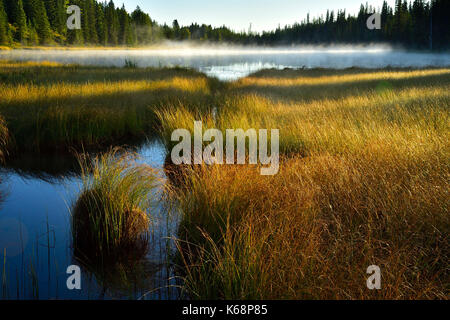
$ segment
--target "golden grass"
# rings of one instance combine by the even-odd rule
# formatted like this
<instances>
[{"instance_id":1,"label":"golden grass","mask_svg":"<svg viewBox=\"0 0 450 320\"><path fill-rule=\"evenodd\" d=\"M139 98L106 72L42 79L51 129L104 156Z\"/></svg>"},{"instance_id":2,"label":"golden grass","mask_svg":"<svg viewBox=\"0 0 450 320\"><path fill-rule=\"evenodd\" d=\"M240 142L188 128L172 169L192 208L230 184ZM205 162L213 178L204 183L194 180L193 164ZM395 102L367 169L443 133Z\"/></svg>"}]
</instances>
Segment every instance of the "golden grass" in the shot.
<instances>
[{"instance_id":1,"label":"golden grass","mask_svg":"<svg viewBox=\"0 0 450 320\"><path fill-rule=\"evenodd\" d=\"M131 95L144 91L150 95L153 92L160 90L178 90L185 93L208 92L208 85L206 79L199 79L194 82L189 79L175 77L168 80L152 81L141 81L101 82L78 84L60 84L42 85L38 86L34 85L12 85L0 87L0 94L4 103L10 103L21 104L26 103L33 104L40 101L47 101L50 99L56 99L62 102L66 99L71 98L89 98L106 95L109 96L119 96L124 94ZM73 104L78 103L75 100Z\"/></svg>"},{"instance_id":2,"label":"golden grass","mask_svg":"<svg viewBox=\"0 0 450 320\"><path fill-rule=\"evenodd\" d=\"M103 68L3 62L0 66L0 113L5 119L5 138L9 134L17 145L28 146L115 143L119 138L149 134L157 129L169 151L171 131L181 128L193 130L193 120L202 120L205 128L280 129L281 164L279 173L273 177L261 176L254 166L223 166L184 168L183 188L172 187L183 212L179 233L180 260L184 267L185 285L192 298L223 299L447 299L449 284L449 217L450 145L449 141L450 69L401 70L397 69L375 70L358 69L338 70L267 70L225 86L193 71L178 69L141 69ZM366 286L366 268L373 264L380 265L382 273L382 290L369 291ZM112 177L120 177L122 168L111 164ZM126 194L126 188L116 187L111 194Z\"/></svg>"},{"instance_id":3,"label":"golden grass","mask_svg":"<svg viewBox=\"0 0 450 320\"><path fill-rule=\"evenodd\" d=\"M179 236L180 259L186 268L186 285L194 298L250 299L447 299L449 276L448 270L450 218L449 213L450 141L449 137L450 69L411 71L374 71L374 82L365 82L370 75L356 70L335 71L330 82L321 78L303 77L304 71L266 71L272 76L265 80L264 72L230 85L230 91L221 96L216 118L209 112L200 117L208 127L224 128L279 128L282 159L279 173L272 177L262 177L254 166L222 166L186 169L186 188L177 192L184 214ZM175 128L192 128L192 121L200 116L186 109L172 110L160 114L165 136ZM371 291L366 288L366 268L374 263L382 269L382 290ZM283 75L305 85L303 92L283 78ZM380 86L378 82L393 78L397 81L394 86ZM288 90L277 92L285 80ZM281 79L273 79L273 72Z\"/></svg>"},{"instance_id":4,"label":"golden grass","mask_svg":"<svg viewBox=\"0 0 450 320\"><path fill-rule=\"evenodd\" d=\"M201 109L203 105L210 104L212 85L213 81L194 71L183 69L138 69L83 67L72 65L61 65L56 63L4 62L0 62L0 76L3 80L0 84L0 113L3 117L15 144L14 148L19 150L26 149L36 150L47 149L67 150L73 147L95 147L130 138L142 138L154 134L154 128L158 125L155 111L168 104L181 103L186 106Z\"/></svg>"},{"instance_id":5,"label":"golden grass","mask_svg":"<svg viewBox=\"0 0 450 320\"><path fill-rule=\"evenodd\" d=\"M297 157L283 161L280 174L273 177L263 177L252 167L224 167L190 173L189 191L180 198L186 217L182 225L180 246L187 269L187 285L195 298L251 299L415 299L446 298L449 224L448 207L448 164L432 155L421 159L413 159L407 156L382 154L382 150L373 150L357 157L322 155L304 159ZM366 268L374 263L382 269L382 290L372 292L366 288Z\"/></svg>"},{"instance_id":6,"label":"golden grass","mask_svg":"<svg viewBox=\"0 0 450 320\"><path fill-rule=\"evenodd\" d=\"M305 85L309 86L323 84L329 85L371 80L379 81L386 80L404 80L437 75L450 75L450 69L425 69L423 70L397 71L384 71L366 72L342 74L318 76L311 76L308 71L304 72L306 75L288 78L265 76L265 72L259 72L256 77L250 76L236 82L235 86L240 87L253 85L266 86L284 86Z\"/></svg>"}]
</instances>

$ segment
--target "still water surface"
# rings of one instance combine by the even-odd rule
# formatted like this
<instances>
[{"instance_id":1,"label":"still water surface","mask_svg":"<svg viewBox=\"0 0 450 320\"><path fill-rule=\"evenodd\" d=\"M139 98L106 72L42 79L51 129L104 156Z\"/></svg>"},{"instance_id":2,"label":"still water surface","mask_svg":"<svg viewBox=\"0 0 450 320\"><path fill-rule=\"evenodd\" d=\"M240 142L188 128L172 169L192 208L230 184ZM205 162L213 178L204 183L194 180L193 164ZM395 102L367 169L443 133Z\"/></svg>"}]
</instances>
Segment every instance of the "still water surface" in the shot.
<instances>
[{"instance_id":1,"label":"still water surface","mask_svg":"<svg viewBox=\"0 0 450 320\"><path fill-rule=\"evenodd\" d=\"M177 220L174 213L168 214L163 205L157 204L151 210L151 233L150 244L147 256L140 263L139 272L131 274L126 283L122 283L120 277L108 282L82 267L82 290L67 290L66 281L68 277L66 270L69 265L78 264L74 260L71 247L72 237L70 227L70 208L77 199L81 188L81 181L76 163L72 156L26 156L8 163L0 171L0 247L2 251L0 274L5 270L5 281L0 280L0 299L117 299L175 299L179 296L173 272L167 261L174 248L173 243L169 238L176 234ZM141 161L154 167L164 180L163 165L166 153L163 147L157 142L149 142L138 148ZM6 260L2 258L6 248Z\"/></svg>"}]
</instances>

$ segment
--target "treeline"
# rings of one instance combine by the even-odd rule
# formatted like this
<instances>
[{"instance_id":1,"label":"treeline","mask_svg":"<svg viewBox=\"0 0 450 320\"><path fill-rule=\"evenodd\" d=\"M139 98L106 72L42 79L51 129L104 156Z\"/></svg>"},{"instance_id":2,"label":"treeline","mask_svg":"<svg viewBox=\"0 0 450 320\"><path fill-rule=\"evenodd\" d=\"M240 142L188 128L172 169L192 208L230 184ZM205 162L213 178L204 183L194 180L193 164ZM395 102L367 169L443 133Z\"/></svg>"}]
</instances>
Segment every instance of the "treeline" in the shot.
<instances>
[{"instance_id":1,"label":"treeline","mask_svg":"<svg viewBox=\"0 0 450 320\"><path fill-rule=\"evenodd\" d=\"M397 0L394 8L390 7L385 0L383 7L378 9L362 4L358 15L348 15L345 10L327 11L326 16L310 19L309 15L304 21L293 25L260 34L249 31L236 32L224 26L217 28L207 25L192 24L188 26L180 26L176 19L171 25L160 25L138 7L129 14L124 6L117 8L112 0L108 2L100 2L93 0L0 0L0 45L83 45L126 46L147 45L163 40L185 40L236 43L241 44L274 45L342 43L388 43L402 45L410 48L427 49L450 49L450 27L448 15L450 14L450 0L415 1ZM78 5L81 9L82 30L68 30L66 24L68 16L66 12L68 5ZM369 30L366 26L367 18L378 10L381 15L382 23L382 30Z\"/></svg>"},{"instance_id":2,"label":"treeline","mask_svg":"<svg viewBox=\"0 0 450 320\"><path fill-rule=\"evenodd\" d=\"M396 0L395 8L390 7L385 0L382 7L377 9L367 4L360 7L359 13L355 16L347 15L345 10L333 11L327 11L326 15L312 20L308 17L300 23L270 32L266 32L259 36L256 36L256 40L259 44L282 43L290 44L295 43L308 43L312 44L327 43L374 43L379 42L405 46L409 48L426 49L430 48L437 49L450 49L450 0L435 0L431 1L417 0L409 2L405 0ZM369 30L366 25L367 19L374 13L381 13L381 30Z\"/></svg>"},{"instance_id":3,"label":"treeline","mask_svg":"<svg viewBox=\"0 0 450 320\"><path fill-rule=\"evenodd\" d=\"M78 45L128 46L149 44L163 37L158 26L147 13L143 12L139 7L130 14L126 10L124 6L116 7L113 1L108 2L100 2L93 0L0 0L0 44L45 45L61 44ZM67 30L67 24L68 15L67 10L69 5L78 5L81 9L81 30Z\"/></svg>"}]
</instances>

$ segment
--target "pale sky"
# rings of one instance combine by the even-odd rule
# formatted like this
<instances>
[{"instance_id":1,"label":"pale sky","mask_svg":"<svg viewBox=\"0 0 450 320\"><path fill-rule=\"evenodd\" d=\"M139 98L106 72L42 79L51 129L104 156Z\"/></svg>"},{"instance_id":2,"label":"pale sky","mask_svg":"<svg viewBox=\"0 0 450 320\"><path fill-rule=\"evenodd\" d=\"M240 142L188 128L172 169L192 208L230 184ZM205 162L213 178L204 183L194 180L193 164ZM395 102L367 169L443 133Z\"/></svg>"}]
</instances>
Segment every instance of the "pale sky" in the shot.
<instances>
[{"instance_id":1,"label":"pale sky","mask_svg":"<svg viewBox=\"0 0 450 320\"><path fill-rule=\"evenodd\" d=\"M353 14L358 12L361 3L367 3L377 8L381 8L383 0L281 0L196 0L115 0L116 6L120 6L124 3L128 11L133 11L138 5L157 22L171 24L174 19L178 20L181 25L189 25L193 22L209 24L213 26L220 26L225 25L236 31L248 30L251 22L253 31L271 30L276 29L279 24L283 27L305 19L309 11L311 18L326 13L327 9L333 10L344 9ZM388 0L389 6L394 6L395 0Z\"/></svg>"}]
</instances>

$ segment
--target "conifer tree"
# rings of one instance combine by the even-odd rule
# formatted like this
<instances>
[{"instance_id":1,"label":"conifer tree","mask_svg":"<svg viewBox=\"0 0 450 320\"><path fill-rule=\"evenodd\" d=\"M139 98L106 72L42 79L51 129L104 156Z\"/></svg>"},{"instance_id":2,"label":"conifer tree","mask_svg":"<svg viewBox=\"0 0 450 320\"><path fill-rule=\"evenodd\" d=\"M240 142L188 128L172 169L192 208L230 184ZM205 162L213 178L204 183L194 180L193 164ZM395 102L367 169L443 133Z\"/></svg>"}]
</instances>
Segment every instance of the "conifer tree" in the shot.
<instances>
[{"instance_id":1,"label":"conifer tree","mask_svg":"<svg viewBox=\"0 0 450 320\"><path fill-rule=\"evenodd\" d=\"M104 46L107 44L108 40L107 34L107 30L105 18L105 9L103 4L101 3L95 3L96 28L97 30L98 42L99 44Z\"/></svg>"},{"instance_id":2,"label":"conifer tree","mask_svg":"<svg viewBox=\"0 0 450 320\"><path fill-rule=\"evenodd\" d=\"M146 44L150 43L153 39L152 21L149 15L141 10L139 6L131 13L131 19L136 39L139 44Z\"/></svg>"},{"instance_id":3,"label":"conifer tree","mask_svg":"<svg viewBox=\"0 0 450 320\"><path fill-rule=\"evenodd\" d=\"M121 9L118 9L118 15L120 27L119 36L119 43L122 45L127 45L129 46L134 44L132 31L130 21L130 17L126 10L124 4Z\"/></svg>"},{"instance_id":4,"label":"conifer tree","mask_svg":"<svg viewBox=\"0 0 450 320\"><path fill-rule=\"evenodd\" d=\"M119 24L117 12L115 8L114 2L111 0L107 5L105 9L105 18L107 29L108 44L115 46L118 46Z\"/></svg>"},{"instance_id":5,"label":"conifer tree","mask_svg":"<svg viewBox=\"0 0 450 320\"><path fill-rule=\"evenodd\" d=\"M67 43L73 45L82 45L84 44L84 40L83 29L84 20L82 18L81 25L82 29L76 29L72 30L68 29L67 32ZM82 4L82 0L71 0L70 3L72 5L76 5L80 7L81 10L83 8Z\"/></svg>"},{"instance_id":6,"label":"conifer tree","mask_svg":"<svg viewBox=\"0 0 450 320\"><path fill-rule=\"evenodd\" d=\"M94 0L83 0L83 16L82 20L83 22L82 26L84 38L86 43L97 44L98 42L98 38L96 24L95 11L95 7Z\"/></svg>"},{"instance_id":7,"label":"conifer tree","mask_svg":"<svg viewBox=\"0 0 450 320\"><path fill-rule=\"evenodd\" d=\"M28 18L32 25L35 29L37 33L39 40L39 44L46 44L52 42L52 33L45 6L43 0L27 0L26 9ZM20 2L23 0L17 0Z\"/></svg>"},{"instance_id":8,"label":"conifer tree","mask_svg":"<svg viewBox=\"0 0 450 320\"><path fill-rule=\"evenodd\" d=\"M3 0L0 0L0 44L4 45L8 45L11 41L11 38L9 32L8 19L4 5Z\"/></svg>"},{"instance_id":9,"label":"conifer tree","mask_svg":"<svg viewBox=\"0 0 450 320\"><path fill-rule=\"evenodd\" d=\"M61 35L65 34L66 24L66 0L44 0L44 2L49 22L52 29L54 31Z\"/></svg>"},{"instance_id":10,"label":"conifer tree","mask_svg":"<svg viewBox=\"0 0 450 320\"><path fill-rule=\"evenodd\" d=\"M22 0L17 0L15 1L9 2L9 9L10 23L14 26L15 30L13 37L16 42L25 43L27 39L27 17L25 13L23 4Z\"/></svg>"}]
</instances>

